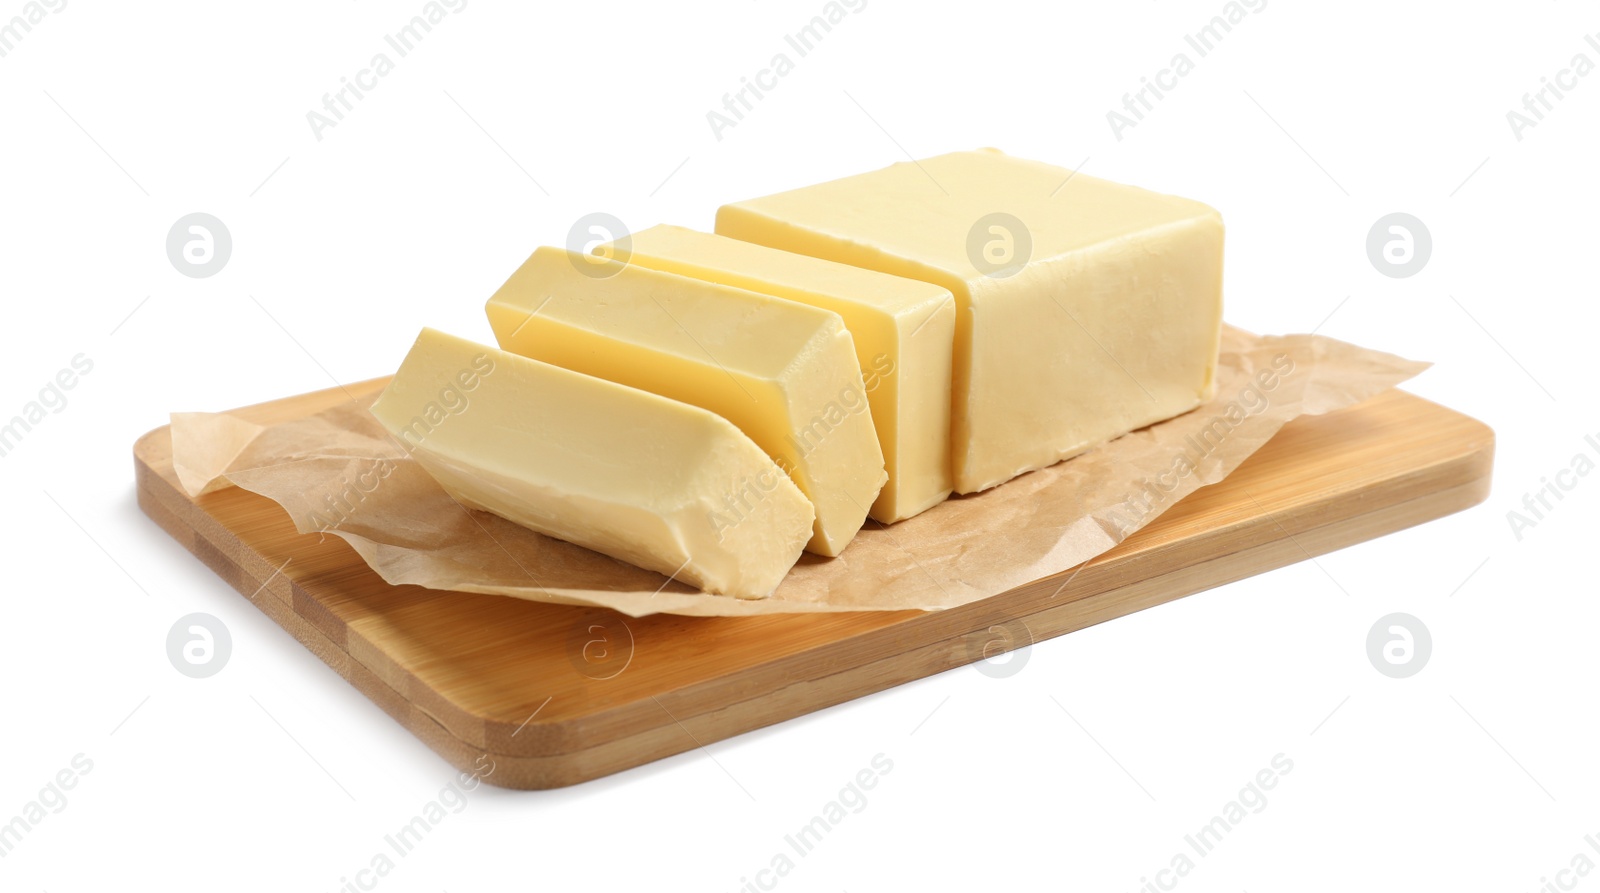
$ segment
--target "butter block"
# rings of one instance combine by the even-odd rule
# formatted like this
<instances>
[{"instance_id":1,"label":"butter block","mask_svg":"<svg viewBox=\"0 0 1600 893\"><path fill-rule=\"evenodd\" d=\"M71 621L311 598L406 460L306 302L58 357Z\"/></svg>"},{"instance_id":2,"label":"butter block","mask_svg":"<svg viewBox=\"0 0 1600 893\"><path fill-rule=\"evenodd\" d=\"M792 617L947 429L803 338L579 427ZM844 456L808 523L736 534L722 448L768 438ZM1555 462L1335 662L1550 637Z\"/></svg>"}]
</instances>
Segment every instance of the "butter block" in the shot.
<instances>
[{"instance_id":1,"label":"butter block","mask_svg":"<svg viewBox=\"0 0 1600 893\"><path fill-rule=\"evenodd\" d=\"M950 454L950 376L956 312L953 295L940 286L680 227L660 225L629 236L629 263L803 303L839 314L852 337L888 478L868 515L885 524L911 517L943 501L951 493Z\"/></svg>"},{"instance_id":2,"label":"butter block","mask_svg":"<svg viewBox=\"0 0 1600 893\"><path fill-rule=\"evenodd\" d=\"M939 285L954 293L958 308L953 356L952 467L956 492L976 492L1073 456L1128 432L1193 409L1212 395L1221 331L1223 225L1219 214L1209 206L986 150L949 154L722 207L716 217L718 234Z\"/></svg>"},{"instance_id":3,"label":"butter block","mask_svg":"<svg viewBox=\"0 0 1600 893\"><path fill-rule=\"evenodd\" d=\"M814 530L806 550L835 557L857 533L887 478L851 336L838 314L802 304L627 263L550 248L538 249L488 301L487 313L500 345L510 351L704 408L732 422L784 469L815 508Z\"/></svg>"},{"instance_id":4,"label":"butter block","mask_svg":"<svg viewBox=\"0 0 1600 893\"><path fill-rule=\"evenodd\" d=\"M742 432L712 412L425 328L371 412L450 494L467 507L487 511L531 529L693 584L708 592L748 598L769 596L798 558L813 526L812 506L776 464Z\"/></svg>"}]
</instances>

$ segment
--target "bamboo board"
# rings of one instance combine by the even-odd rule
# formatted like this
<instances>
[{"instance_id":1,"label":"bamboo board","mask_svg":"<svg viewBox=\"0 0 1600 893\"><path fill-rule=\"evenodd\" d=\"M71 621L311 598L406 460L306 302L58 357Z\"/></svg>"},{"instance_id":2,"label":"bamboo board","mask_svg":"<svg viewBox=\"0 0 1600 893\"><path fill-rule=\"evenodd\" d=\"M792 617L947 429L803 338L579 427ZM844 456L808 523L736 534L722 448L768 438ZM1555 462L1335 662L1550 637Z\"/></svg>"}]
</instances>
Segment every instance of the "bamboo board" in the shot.
<instances>
[{"instance_id":1,"label":"bamboo board","mask_svg":"<svg viewBox=\"0 0 1600 893\"><path fill-rule=\"evenodd\" d=\"M152 519L327 664L453 765L471 771L487 755L496 768L485 780L504 787L535 789L575 784L677 753L1431 520L1480 503L1489 493L1494 434L1481 422L1400 391L1391 391L1340 412L1293 421L1226 480L1193 493L1123 543L1074 572L1048 577L970 605L948 611L787 615L738 618L626 617L610 611L386 584L340 539L298 534L277 504L236 487L192 499L183 492L172 469L170 429L153 430L135 444L138 503ZM255 422L270 423L305 416L382 387L386 379L266 403L240 412Z\"/></svg>"}]
</instances>

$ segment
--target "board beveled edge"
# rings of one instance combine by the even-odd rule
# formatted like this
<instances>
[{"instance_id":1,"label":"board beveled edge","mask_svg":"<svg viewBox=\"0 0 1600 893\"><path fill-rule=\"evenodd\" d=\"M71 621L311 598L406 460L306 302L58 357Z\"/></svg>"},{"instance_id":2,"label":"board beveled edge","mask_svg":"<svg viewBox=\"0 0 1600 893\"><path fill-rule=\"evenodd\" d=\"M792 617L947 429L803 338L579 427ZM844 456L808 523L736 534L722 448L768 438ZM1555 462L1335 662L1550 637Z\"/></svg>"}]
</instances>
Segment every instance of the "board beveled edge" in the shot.
<instances>
[{"instance_id":1,"label":"board beveled edge","mask_svg":"<svg viewBox=\"0 0 1600 893\"><path fill-rule=\"evenodd\" d=\"M252 598L254 604L392 717L455 767L475 772L485 756L496 766L484 779L498 786L520 789L547 789L582 782L680 753L993 655L991 625L996 618L1022 622L1028 636L1013 647L1031 644L1464 510L1488 498L1492 468L1493 432L1475 421L1482 434L1451 459L1422 469L1428 480L1410 482L1420 495L1329 523L1282 530L1282 536L1130 583L1096 589L1056 602L1042 595L1058 587L1065 571L978 602L936 614L960 632L827 675L800 677L780 688L698 712L671 711L659 703L659 722L636 732L587 742L580 718L567 720L573 734L558 736L573 747L538 753L512 751L499 745L511 743L500 723L476 716L475 728L448 729L450 718L435 716L359 660L299 609L317 604L291 581L292 599ZM271 565L218 523L226 540L215 544L201 533L195 521L167 508L174 496L189 513L207 514L169 480L144 461L149 441L170 435L167 426L141 436L135 448L139 504L148 516L247 598L272 581L252 575L236 557L246 553L265 569ZM1081 569L1083 583L1093 582L1096 559ZM829 644L885 633L891 626Z\"/></svg>"}]
</instances>

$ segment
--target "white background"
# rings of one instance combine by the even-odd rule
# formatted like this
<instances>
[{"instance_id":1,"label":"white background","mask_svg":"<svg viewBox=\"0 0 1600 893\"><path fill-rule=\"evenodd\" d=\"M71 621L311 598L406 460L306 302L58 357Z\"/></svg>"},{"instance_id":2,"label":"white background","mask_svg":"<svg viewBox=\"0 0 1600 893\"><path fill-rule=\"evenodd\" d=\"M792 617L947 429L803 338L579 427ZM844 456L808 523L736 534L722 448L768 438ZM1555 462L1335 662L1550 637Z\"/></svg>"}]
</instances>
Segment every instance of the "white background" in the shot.
<instances>
[{"instance_id":1,"label":"white background","mask_svg":"<svg viewBox=\"0 0 1600 893\"><path fill-rule=\"evenodd\" d=\"M1505 115L1589 46L1600 19L1586 3L1271 3L1251 14L1135 127L1115 137L1105 117L1225 5L1220 1L941 5L873 0L847 17L735 127L715 137L705 117L824 6L819 0L582 4L471 4L446 19L320 141L305 118L423 5L420 1L252 4L69 2L0 58L0 416L10 418L79 353L94 363L69 400L0 461L6 603L0 626L0 823L15 815L80 752L95 768L0 864L4 890L108 890L147 877L169 890L338 890L455 772L144 518L134 504L130 446L171 411L223 409L390 373L423 323L488 341L480 304L536 244L558 244L579 215L603 209L637 229L664 221L709 229L717 204L946 151L985 146L1207 201L1228 219L1227 317L1253 331L1322 333L1437 363L1408 389L1489 422L1499 435L1494 495L1472 511L1032 647L1020 672L996 680L967 667L580 787L538 794L482 788L378 885L384 890L740 889L879 752L894 770L777 888L788 891L1032 887L1135 891L1280 752L1294 768L1178 890L1538 890L1600 834L1594 560L1600 474L1589 476L1519 542L1506 516L1600 434L1594 364L1598 73L1586 77L1519 141ZM169 666L163 641L178 616L212 612L233 631L232 661L213 679L189 680ZM1417 215L1433 233L1431 262L1409 280L1379 276L1364 250L1368 227L1393 210ZM215 214L232 230L232 260L207 280L178 275L163 248L172 222L194 210ZM1391 680L1369 665L1364 639L1377 617L1411 612L1432 630L1433 657L1418 676ZM21 0L0 0L0 20L24 10ZM1600 891L1600 873L1563 880Z\"/></svg>"}]
</instances>

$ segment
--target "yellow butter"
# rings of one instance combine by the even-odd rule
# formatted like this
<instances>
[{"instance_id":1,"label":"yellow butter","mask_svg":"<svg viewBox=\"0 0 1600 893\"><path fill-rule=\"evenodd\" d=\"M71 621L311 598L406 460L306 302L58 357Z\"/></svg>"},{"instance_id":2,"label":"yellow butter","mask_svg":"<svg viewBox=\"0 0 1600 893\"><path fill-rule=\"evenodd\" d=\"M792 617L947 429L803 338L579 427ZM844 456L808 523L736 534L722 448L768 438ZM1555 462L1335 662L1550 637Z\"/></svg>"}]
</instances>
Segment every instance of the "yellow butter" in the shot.
<instances>
[{"instance_id":1,"label":"yellow butter","mask_svg":"<svg viewBox=\"0 0 1600 893\"><path fill-rule=\"evenodd\" d=\"M731 423L705 410L424 328L398 373L370 410L420 464L462 505L487 511L534 530L696 585L708 592L751 598L769 596L798 557L812 530L812 506L769 457Z\"/></svg>"},{"instance_id":2,"label":"yellow butter","mask_svg":"<svg viewBox=\"0 0 1600 893\"><path fill-rule=\"evenodd\" d=\"M614 246L630 263L791 300L838 313L851 334L889 479L869 511L872 518L888 524L917 514L944 500L951 492L949 441L951 353L956 315L953 295L944 287L688 229L663 224L631 235L626 246Z\"/></svg>"},{"instance_id":3,"label":"yellow butter","mask_svg":"<svg viewBox=\"0 0 1600 893\"><path fill-rule=\"evenodd\" d=\"M835 557L857 533L887 477L852 339L838 313L661 271L552 248L540 248L523 264L488 302L487 313L500 345L507 350L705 408L733 422L786 471L815 508L814 530L807 550Z\"/></svg>"},{"instance_id":4,"label":"yellow butter","mask_svg":"<svg viewBox=\"0 0 1600 893\"><path fill-rule=\"evenodd\" d=\"M959 303L953 357L952 467L956 492L974 492L1075 455L1125 433L1193 409L1211 395L1220 337L1223 227L1219 213L1202 203L1110 182L990 150L949 154L723 207L716 218L718 234L936 284L951 290Z\"/></svg>"}]
</instances>

